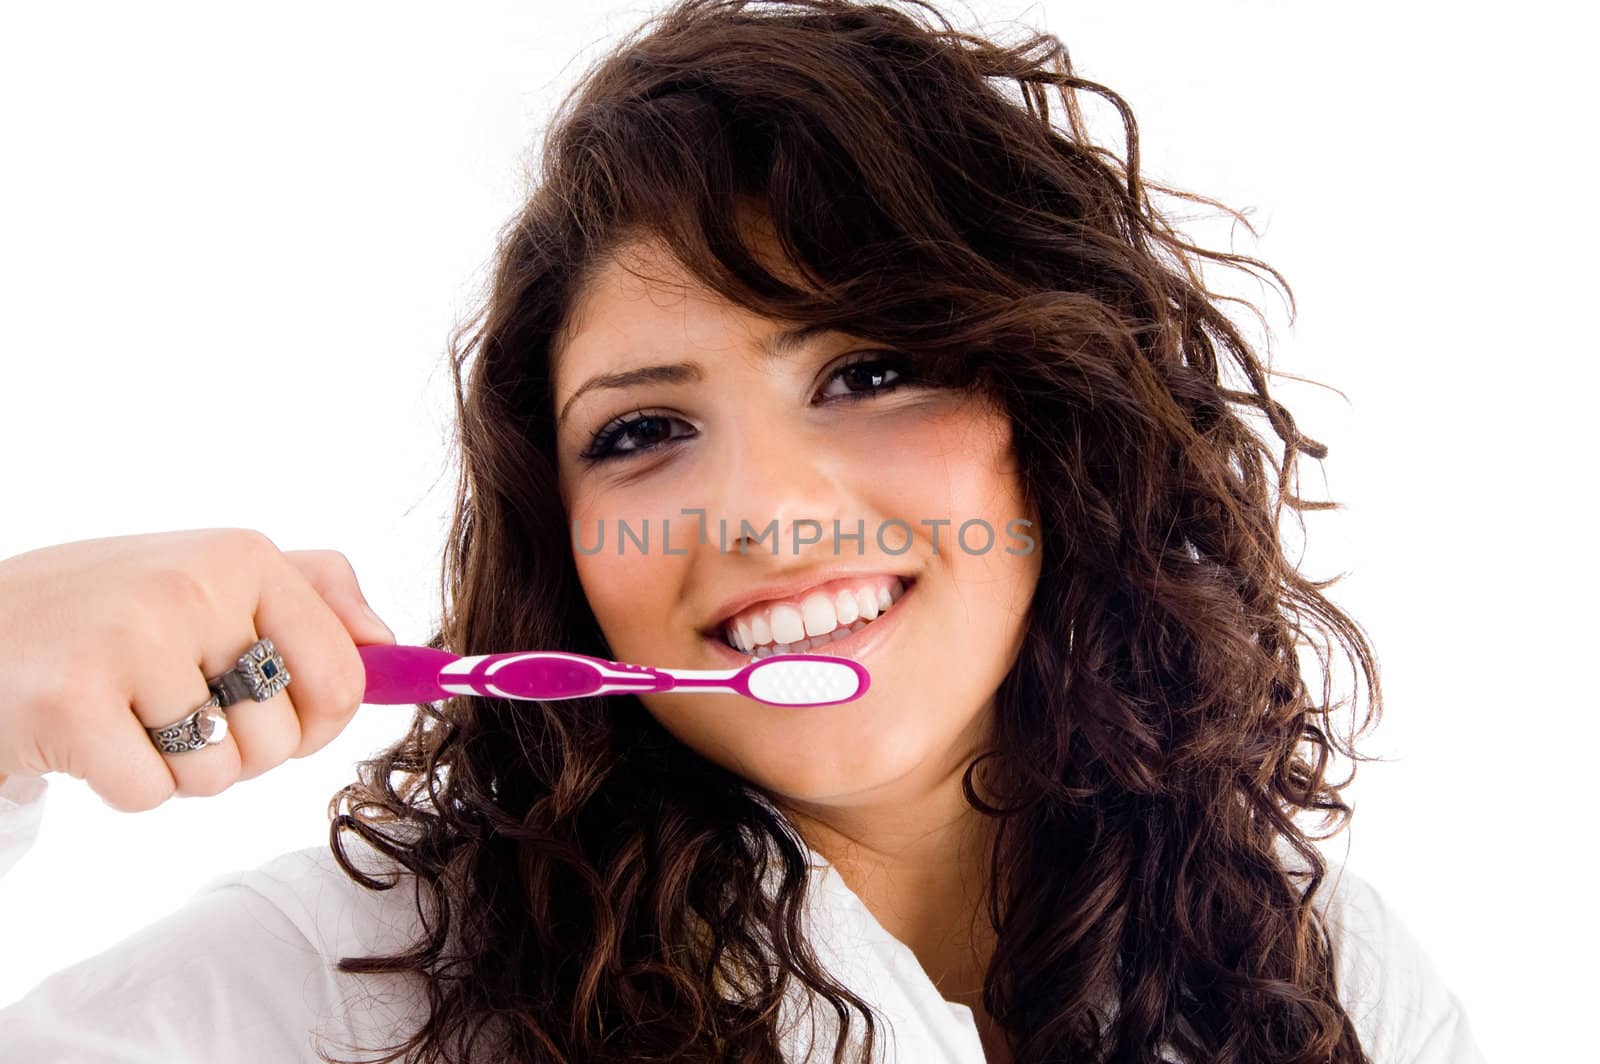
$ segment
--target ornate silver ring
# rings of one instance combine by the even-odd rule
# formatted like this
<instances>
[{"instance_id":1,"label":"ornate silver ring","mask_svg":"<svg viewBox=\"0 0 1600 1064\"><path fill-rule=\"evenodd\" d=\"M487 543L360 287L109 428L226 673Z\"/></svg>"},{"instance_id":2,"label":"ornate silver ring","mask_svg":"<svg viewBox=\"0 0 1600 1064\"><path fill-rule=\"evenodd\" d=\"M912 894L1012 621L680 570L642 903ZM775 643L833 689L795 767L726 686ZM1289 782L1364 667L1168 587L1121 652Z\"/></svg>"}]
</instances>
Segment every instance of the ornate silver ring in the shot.
<instances>
[{"instance_id":1,"label":"ornate silver ring","mask_svg":"<svg viewBox=\"0 0 1600 1064\"><path fill-rule=\"evenodd\" d=\"M195 750L222 742L228 731L228 723L217 698L214 694L211 699L177 722L160 728L146 728L157 748L163 753L178 753Z\"/></svg>"},{"instance_id":2,"label":"ornate silver ring","mask_svg":"<svg viewBox=\"0 0 1600 1064\"><path fill-rule=\"evenodd\" d=\"M224 708L247 699L258 702L263 702L277 695L289 685L291 678L283 658L275 649L271 640L264 638L259 640L239 657L235 668L219 676L207 680L207 685Z\"/></svg>"}]
</instances>

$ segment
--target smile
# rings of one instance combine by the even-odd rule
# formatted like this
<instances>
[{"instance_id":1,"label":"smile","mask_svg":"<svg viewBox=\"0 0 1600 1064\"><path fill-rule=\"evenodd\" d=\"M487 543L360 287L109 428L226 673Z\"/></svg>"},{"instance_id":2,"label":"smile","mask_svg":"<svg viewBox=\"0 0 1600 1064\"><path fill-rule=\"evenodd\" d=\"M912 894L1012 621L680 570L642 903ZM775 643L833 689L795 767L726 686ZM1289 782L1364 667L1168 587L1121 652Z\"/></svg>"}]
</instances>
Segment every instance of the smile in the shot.
<instances>
[{"instance_id":1,"label":"smile","mask_svg":"<svg viewBox=\"0 0 1600 1064\"><path fill-rule=\"evenodd\" d=\"M757 604L729 618L707 639L723 653L740 661L756 660L778 654L814 652L854 657L853 650L864 650L884 630L882 618L897 610L900 601L915 584L914 578L886 575L842 579L813 589L801 599ZM875 630L865 637L857 635L870 628Z\"/></svg>"}]
</instances>

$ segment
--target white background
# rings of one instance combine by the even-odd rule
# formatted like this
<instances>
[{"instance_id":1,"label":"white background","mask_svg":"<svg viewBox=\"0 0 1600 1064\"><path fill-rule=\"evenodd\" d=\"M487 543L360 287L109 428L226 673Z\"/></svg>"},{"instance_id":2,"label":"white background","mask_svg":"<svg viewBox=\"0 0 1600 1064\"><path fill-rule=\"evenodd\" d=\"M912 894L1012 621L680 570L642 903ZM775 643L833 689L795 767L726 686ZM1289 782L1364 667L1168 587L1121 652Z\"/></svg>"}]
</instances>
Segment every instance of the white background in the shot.
<instances>
[{"instance_id":1,"label":"white background","mask_svg":"<svg viewBox=\"0 0 1600 1064\"><path fill-rule=\"evenodd\" d=\"M1392 760L1359 769L1355 828L1323 849L1372 881L1424 944L1461 998L1491 1061L1566 1057L1595 984L1589 757L1594 748L1593 553L1587 537L1594 393L1592 157L1579 41L1593 38L1547 5L1475 13L1460 4L976 3L990 28L1014 18L1063 36L1081 72L1123 93L1139 119L1147 173L1250 209L1263 239L1234 244L1284 270L1300 299L1297 322L1265 291L1276 365L1340 389L1279 386L1302 426L1332 452L1306 468L1302 491L1347 507L1307 518L1311 575L1350 574L1329 593L1372 634L1383 671L1387 717L1367 748ZM536 139L555 101L602 46L653 9L650 5L193 5L11 6L0 25L0 242L0 558L68 539L197 527L257 527L284 549L338 548L353 560L368 597L404 642L422 642L436 617L439 545L453 488L445 334L473 300L499 225L515 210ZM209 799L174 800L147 814L116 814L75 779L55 775L38 845L0 884L1 1001L177 906L208 877L326 841L326 802L360 759L400 732L405 708L371 706L329 748ZM1194 225L1195 236L1226 245L1227 227Z\"/></svg>"}]
</instances>

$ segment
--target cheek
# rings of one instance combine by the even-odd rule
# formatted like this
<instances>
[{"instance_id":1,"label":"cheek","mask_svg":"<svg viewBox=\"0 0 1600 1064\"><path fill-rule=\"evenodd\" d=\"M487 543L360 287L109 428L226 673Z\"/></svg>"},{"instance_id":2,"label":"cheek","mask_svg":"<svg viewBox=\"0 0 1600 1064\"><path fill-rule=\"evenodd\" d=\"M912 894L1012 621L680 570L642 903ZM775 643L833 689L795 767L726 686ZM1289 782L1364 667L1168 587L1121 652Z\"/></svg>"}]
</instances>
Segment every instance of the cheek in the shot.
<instances>
[{"instance_id":1,"label":"cheek","mask_svg":"<svg viewBox=\"0 0 1600 1064\"><path fill-rule=\"evenodd\" d=\"M982 562L1014 558L1002 550L1019 542L1007 533L1007 523L1018 518L1028 519L1012 448L1009 421L1002 412L955 395L909 408L900 416L881 419L864 432L847 437L853 460L863 471L862 481L873 484L873 497L886 518L896 518L912 525L920 540L935 541L940 557L948 561L952 555ZM904 537L886 539L888 547L897 548ZM972 522L963 535L962 524Z\"/></svg>"},{"instance_id":2,"label":"cheek","mask_svg":"<svg viewBox=\"0 0 1600 1064\"><path fill-rule=\"evenodd\" d=\"M661 551L659 511L630 502L626 510L607 506L604 500L574 499L569 511L568 528L575 569L588 602L614 653L623 659L652 661L655 647L665 638L682 583L679 571L686 558ZM638 537L644 537L648 513L648 551L640 551L637 540L630 538L619 556L618 541L620 522L626 522ZM673 523L674 550L683 531ZM583 553L580 546L594 553Z\"/></svg>"},{"instance_id":3,"label":"cheek","mask_svg":"<svg viewBox=\"0 0 1600 1064\"><path fill-rule=\"evenodd\" d=\"M1013 451L1009 419L1000 411L965 400L921 422L912 434L916 445L896 474L908 480L906 508L931 523L919 529L925 551L938 551L928 566L949 583L950 594L944 602L944 648L980 676L989 694L999 685L1019 649L1028 609L1037 585L1040 566L1037 529L1013 522L1031 521Z\"/></svg>"}]
</instances>

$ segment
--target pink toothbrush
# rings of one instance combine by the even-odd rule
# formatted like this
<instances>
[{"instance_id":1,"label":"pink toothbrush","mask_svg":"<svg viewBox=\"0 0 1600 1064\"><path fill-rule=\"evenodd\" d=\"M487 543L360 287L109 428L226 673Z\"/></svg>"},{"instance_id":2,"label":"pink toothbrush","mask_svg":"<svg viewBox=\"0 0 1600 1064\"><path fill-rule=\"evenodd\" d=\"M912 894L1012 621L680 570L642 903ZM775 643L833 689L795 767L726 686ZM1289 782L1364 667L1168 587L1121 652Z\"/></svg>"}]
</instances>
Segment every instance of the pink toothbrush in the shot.
<instances>
[{"instance_id":1,"label":"pink toothbrush","mask_svg":"<svg viewBox=\"0 0 1600 1064\"><path fill-rule=\"evenodd\" d=\"M535 651L462 656L423 646L377 644L357 647L367 671L365 704L413 704L462 694L528 700L556 700L604 694L698 691L736 693L773 706L823 706L856 700L867 691L871 680L866 668L852 659L810 654L774 655L733 669L709 670L651 667L617 662L569 652Z\"/></svg>"}]
</instances>

